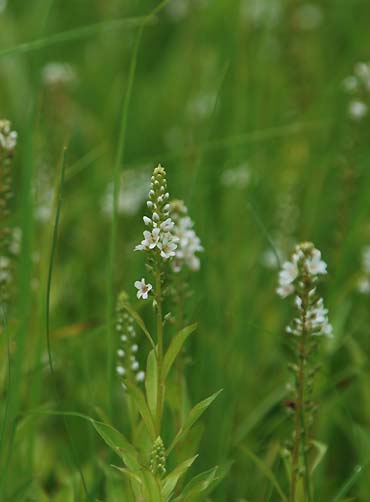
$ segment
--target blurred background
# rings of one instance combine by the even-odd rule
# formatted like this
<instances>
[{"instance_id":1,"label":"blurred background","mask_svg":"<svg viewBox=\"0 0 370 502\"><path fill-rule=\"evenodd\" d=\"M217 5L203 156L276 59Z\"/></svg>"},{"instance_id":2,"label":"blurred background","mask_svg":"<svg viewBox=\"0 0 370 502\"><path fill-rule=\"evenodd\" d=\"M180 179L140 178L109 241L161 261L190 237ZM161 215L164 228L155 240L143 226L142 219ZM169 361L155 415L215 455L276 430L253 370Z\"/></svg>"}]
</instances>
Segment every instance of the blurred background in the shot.
<instances>
[{"instance_id":1,"label":"blurred background","mask_svg":"<svg viewBox=\"0 0 370 502\"><path fill-rule=\"evenodd\" d=\"M186 371L193 404L222 387L224 391L204 417L204 431L194 473L232 460L230 473L211 498L216 501L276 501L279 496L248 452L258 455L273 471L284 487L286 483L279 451L290 433L288 411L284 405L290 353L285 331L292 309L275 294L279 261L286 259L297 241L312 240L321 251L330 271L322 291L334 329L334 338L321 344L321 368L315 392L319 408L314 434L326 454L315 473L315 501L329 501L348 483L345 500L369 501L370 423L369 311L370 243L370 156L368 104L370 95L369 40L370 4L364 0L172 0L160 5L156 1L115 0L0 0L0 118L8 118L19 137L14 160L14 194L11 217L16 246L6 329L1 340L1 380L3 435L1 460L3 500L54 501L85 500L74 458L83 470L91 500L122 500L119 477L112 471L106 447L84 421L67 420L72 449L61 417L42 415L39 410L60 409L107 417L124 432L128 423L119 381L108 387L112 345L107 340L108 295L124 289L134 298L134 281L143 276L143 258L132 249L140 240L150 173L159 162L167 168L170 195L185 200L204 248L201 270L190 277L193 293L186 312L190 321L199 321L199 328L189 345ZM52 354L57 380L57 392L50 373L45 332L45 297L60 168L65 146L65 185L51 291L50 320ZM122 155L116 252L111 284L109 254L114 170L123 115L127 122ZM142 340L142 364L149 349ZM10 349L11 370L9 383L7 345ZM150 318L150 308L141 314Z\"/></svg>"}]
</instances>

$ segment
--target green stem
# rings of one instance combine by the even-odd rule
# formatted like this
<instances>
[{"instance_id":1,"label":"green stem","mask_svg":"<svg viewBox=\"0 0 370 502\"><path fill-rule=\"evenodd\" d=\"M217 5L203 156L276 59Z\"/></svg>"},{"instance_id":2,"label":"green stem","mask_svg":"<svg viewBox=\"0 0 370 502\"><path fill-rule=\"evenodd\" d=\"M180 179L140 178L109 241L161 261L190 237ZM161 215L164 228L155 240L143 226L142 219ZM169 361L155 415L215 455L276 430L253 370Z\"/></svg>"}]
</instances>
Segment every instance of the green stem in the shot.
<instances>
[{"instance_id":1,"label":"green stem","mask_svg":"<svg viewBox=\"0 0 370 502\"><path fill-rule=\"evenodd\" d=\"M304 496L306 501L311 502L309 473L306 449L307 443L307 433L305 425L305 365L307 354L306 355L307 327L307 310L309 299L310 284L306 282L306 286L302 300L303 307L301 319L302 325L302 334L299 346L298 353L299 361L297 377L297 394L295 416L295 430L293 451L292 460L292 474L290 490L289 502L295 502L297 482L297 477L300 461L300 450L301 448L305 471L304 475L305 491Z\"/></svg>"},{"instance_id":2,"label":"green stem","mask_svg":"<svg viewBox=\"0 0 370 502\"><path fill-rule=\"evenodd\" d=\"M160 259L158 256L155 276L156 288L155 292L156 300L157 324L157 355L158 371L157 394L157 405L155 421L156 423L156 432L160 437L163 408L164 392L164 384L162 375L163 363L164 342L163 341L163 323L162 300L161 268Z\"/></svg>"}]
</instances>

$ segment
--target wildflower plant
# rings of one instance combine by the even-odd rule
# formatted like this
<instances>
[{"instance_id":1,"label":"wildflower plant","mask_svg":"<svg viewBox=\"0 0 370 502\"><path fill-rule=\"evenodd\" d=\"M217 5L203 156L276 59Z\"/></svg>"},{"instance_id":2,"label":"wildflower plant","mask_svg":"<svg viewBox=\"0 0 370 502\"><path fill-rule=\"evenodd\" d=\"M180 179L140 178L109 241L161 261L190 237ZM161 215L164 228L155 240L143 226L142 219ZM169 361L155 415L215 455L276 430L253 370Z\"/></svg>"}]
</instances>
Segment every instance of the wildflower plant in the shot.
<instances>
[{"instance_id":1,"label":"wildflower plant","mask_svg":"<svg viewBox=\"0 0 370 502\"><path fill-rule=\"evenodd\" d=\"M218 466L192 479L184 487L179 481L197 458L194 445L189 435L195 423L219 394L214 394L194 406L184 418L175 432L177 421L171 424L171 414L174 407L166 393L171 371L188 337L196 328L196 324L182 327L173 335L173 327L179 324L170 322L171 315L166 312L167 301L171 304L171 277L179 273L184 266L196 271L200 265L196 253L202 250L199 239L196 235L184 204L177 202L171 205L165 170L161 165L154 169L147 204L150 214L143 217L145 228L141 242L135 247L136 251L145 253L147 274L134 283L138 304L152 303L155 320L155 335L151 333L138 313L131 304L126 293L121 293L118 300L116 328L119 338L116 370L126 398L132 426L132 443L109 425L93 421L93 425L107 443L122 459L124 466L117 467L125 476L130 488L127 494L127 500L164 501L177 501L194 500L207 494L227 471ZM144 333L151 346L147 359L145 372L140 366L139 360L143 358L143 344L137 342L137 328ZM178 446L189 452L189 459L177 462L176 451ZM129 493L134 497L129 499Z\"/></svg>"},{"instance_id":2,"label":"wildflower plant","mask_svg":"<svg viewBox=\"0 0 370 502\"><path fill-rule=\"evenodd\" d=\"M305 500L310 500L311 488L310 476L313 468L309 461L309 454L311 449L315 444L311 437L310 432L317 407L313 400L313 390L314 378L318 368L315 358L318 348L318 343L323 336L332 337L332 327L328 319L328 312L318 292L318 286L322 277L327 274L327 264L322 260L320 251L311 243L306 242L296 246L290 260L284 263L279 274L279 285L277 291L278 295L284 298L294 295L294 304L296 315L287 327L286 332L290 339L290 345L294 358L290 366L293 376L293 383L288 386L290 393L287 408L292 411L293 425L293 433L292 440L288 442L284 454L290 479L290 491L289 502L297 501L300 492L306 495Z\"/></svg>"}]
</instances>

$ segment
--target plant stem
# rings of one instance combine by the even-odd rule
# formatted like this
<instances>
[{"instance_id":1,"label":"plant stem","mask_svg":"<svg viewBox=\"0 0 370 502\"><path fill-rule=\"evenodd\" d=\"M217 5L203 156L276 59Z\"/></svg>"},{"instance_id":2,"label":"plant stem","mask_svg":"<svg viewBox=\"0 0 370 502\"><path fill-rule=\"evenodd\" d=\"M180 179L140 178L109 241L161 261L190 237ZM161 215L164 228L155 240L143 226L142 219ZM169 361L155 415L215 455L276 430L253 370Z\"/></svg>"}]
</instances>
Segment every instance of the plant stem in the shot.
<instances>
[{"instance_id":1,"label":"plant stem","mask_svg":"<svg viewBox=\"0 0 370 502\"><path fill-rule=\"evenodd\" d=\"M160 436L163 407L164 391L164 383L162 380L163 354L163 324L162 301L161 269L159 257L157 260L157 264L155 277L156 285L156 289L155 293L156 297L157 326L157 355L158 371L157 394L157 405L155 421L156 423L156 433Z\"/></svg>"},{"instance_id":2,"label":"plant stem","mask_svg":"<svg viewBox=\"0 0 370 502\"><path fill-rule=\"evenodd\" d=\"M289 502L295 502L298 470L299 470L300 448L301 446L305 472L305 500L311 500L310 493L308 465L306 455L306 448L307 438L305 424L305 405L304 401L305 379L306 350L307 328L307 314L310 286L309 282L305 281L305 290L302 296L302 304L303 306L301 318L302 326L302 336L299 344L298 355L299 361L298 366L298 370L296 378L297 382L297 394L295 414L295 423L294 442L292 458L292 473L290 491Z\"/></svg>"}]
</instances>

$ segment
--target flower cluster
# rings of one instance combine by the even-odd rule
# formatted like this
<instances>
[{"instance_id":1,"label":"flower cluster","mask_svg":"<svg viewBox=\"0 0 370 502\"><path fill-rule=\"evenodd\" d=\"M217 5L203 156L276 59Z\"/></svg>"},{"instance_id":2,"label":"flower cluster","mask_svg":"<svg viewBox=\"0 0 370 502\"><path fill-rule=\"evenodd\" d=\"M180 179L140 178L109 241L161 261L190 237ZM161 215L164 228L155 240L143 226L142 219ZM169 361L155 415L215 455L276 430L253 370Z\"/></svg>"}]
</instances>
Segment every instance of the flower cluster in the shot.
<instances>
[{"instance_id":1,"label":"flower cluster","mask_svg":"<svg viewBox=\"0 0 370 502\"><path fill-rule=\"evenodd\" d=\"M144 381L145 377L144 371L140 370L140 366L137 359L138 345L136 342L137 335L134 326L133 318L124 310L124 303L126 296L123 292L118 299L117 308L117 313L116 330L120 337L120 345L117 354L118 361L116 369L117 373L121 379L123 388L126 389L126 381L135 380L138 382Z\"/></svg>"},{"instance_id":2,"label":"flower cluster","mask_svg":"<svg viewBox=\"0 0 370 502\"><path fill-rule=\"evenodd\" d=\"M318 298L316 289L320 276L327 274L327 266L321 257L321 252L311 243L305 243L297 245L290 261L285 261L279 274L279 286L277 290L278 295L284 298L296 292L295 303L300 315L288 326L287 331L290 334L301 336L308 333L312 335L332 335L332 327L328 320L328 311L324 306L322 298Z\"/></svg>"},{"instance_id":3,"label":"flower cluster","mask_svg":"<svg viewBox=\"0 0 370 502\"><path fill-rule=\"evenodd\" d=\"M143 251L148 253L148 264L153 270L153 264L156 263L156 269L162 263L172 260L176 255L179 239L174 233L175 225L173 220L170 216L170 211L169 194L167 190L166 170L159 164L154 170L151 179L151 184L149 192L149 199L147 202L147 206L151 213L151 217L143 216L144 223L147 228L143 233L144 238L139 245L135 246L135 251ZM152 289L152 284L146 284L144 278L140 281L136 281L135 286L138 290L137 296L144 299L148 299L148 294Z\"/></svg>"},{"instance_id":4,"label":"flower cluster","mask_svg":"<svg viewBox=\"0 0 370 502\"><path fill-rule=\"evenodd\" d=\"M166 463L165 450L163 442L160 436L158 436L153 445L153 448L151 453L150 458L149 468L152 473L156 475L163 476L166 472Z\"/></svg>"},{"instance_id":5,"label":"flower cluster","mask_svg":"<svg viewBox=\"0 0 370 502\"><path fill-rule=\"evenodd\" d=\"M175 200L171 202L170 207L171 216L174 222L173 232L177 240L177 247L175 251L175 256L172 262L172 267L175 272L179 272L185 266L192 271L197 271L200 267L200 262L199 257L195 254L204 251L200 240L193 228L194 224L192 220L188 215L188 211L183 201L179 200Z\"/></svg>"},{"instance_id":6,"label":"flower cluster","mask_svg":"<svg viewBox=\"0 0 370 502\"><path fill-rule=\"evenodd\" d=\"M172 232L174 228L174 223L170 216L169 194L167 191L166 170L160 165L154 169L151 179L151 187L149 193L149 198L147 205L151 212L151 218L144 216L144 224L150 229L143 232L144 238L139 245L135 246L135 250L146 251L157 251L160 256L163 260L167 260L175 256L175 252L177 248L178 238Z\"/></svg>"},{"instance_id":7,"label":"flower cluster","mask_svg":"<svg viewBox=\"0 0 370 502\"><path fill-rule=\"evenodd\" d=\"M11 125L9 121L1 118L0 123L0 160L12 154L16 146L17 142L17 132L11 130Z\"/></svg>"},{"instance_id":8,"label":"flower cluster","mask_svg":"<svg viewBox=\"0 0 370 502\"><path fill-rule=\"evenodd\" d=\"M364 118L368 112L368 104L370 89L370 63L360 62L354 66L354 73L344 79L343 84L344 89L351 95L348 110L349 116L354 120L358 121Z\"/></svg>"}]
</instances>

